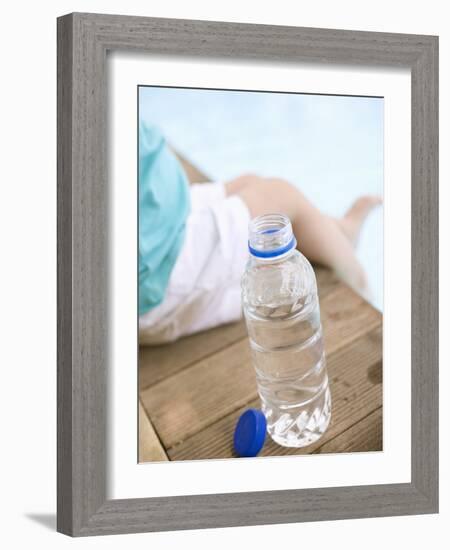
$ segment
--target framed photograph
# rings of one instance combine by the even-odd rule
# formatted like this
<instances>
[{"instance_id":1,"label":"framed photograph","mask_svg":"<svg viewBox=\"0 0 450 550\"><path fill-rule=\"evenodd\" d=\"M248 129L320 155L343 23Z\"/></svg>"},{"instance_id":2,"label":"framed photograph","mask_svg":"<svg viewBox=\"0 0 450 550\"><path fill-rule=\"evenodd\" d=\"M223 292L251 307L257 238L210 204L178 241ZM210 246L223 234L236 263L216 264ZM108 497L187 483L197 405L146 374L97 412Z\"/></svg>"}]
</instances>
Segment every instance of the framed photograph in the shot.
<instances>
[{"instance_id":1,"label":"framed photograph","mask_svg":"<svg viewBox=\"0 0 450 550\"><path fill-rule=\"evenodd\" d=\"M58 18L58 531L77 536L433 513L438 512L438 37L76 13Z\"/></svg>"}]
</instances>

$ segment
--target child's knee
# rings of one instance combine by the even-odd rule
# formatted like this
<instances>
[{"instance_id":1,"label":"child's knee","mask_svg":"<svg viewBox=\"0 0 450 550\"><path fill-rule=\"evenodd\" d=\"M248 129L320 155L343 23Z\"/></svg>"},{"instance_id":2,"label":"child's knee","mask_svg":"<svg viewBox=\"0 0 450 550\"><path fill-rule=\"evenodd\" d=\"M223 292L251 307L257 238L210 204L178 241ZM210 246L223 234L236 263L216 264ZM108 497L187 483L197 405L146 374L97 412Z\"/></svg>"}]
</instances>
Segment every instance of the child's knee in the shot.
<instances>
[{"instance_id":1,"label":"child's knee","mask_svg":"<svg viewBox=\"0 0 450 550\"><path fill-rule=\"evenodd\" d=\"M307 201L299 189L290 182L282 178L267 177L264 182L266 186L266 194L277 204L284 206L284 213L291 216L294 216L301 204Z\"/></svg>"}]
</instances>

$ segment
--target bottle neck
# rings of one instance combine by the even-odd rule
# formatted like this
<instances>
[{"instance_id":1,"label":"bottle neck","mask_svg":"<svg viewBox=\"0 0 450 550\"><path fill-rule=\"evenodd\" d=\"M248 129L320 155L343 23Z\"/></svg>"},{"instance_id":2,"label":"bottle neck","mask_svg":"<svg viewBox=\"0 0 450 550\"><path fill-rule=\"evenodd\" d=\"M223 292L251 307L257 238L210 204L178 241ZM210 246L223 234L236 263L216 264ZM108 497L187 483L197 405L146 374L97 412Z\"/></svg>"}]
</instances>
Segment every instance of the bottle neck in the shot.
<instances>
[{"instance_id":1,"label":"bottle neck","mask_svg":"<svg viewBox=\"0 0 450 550\"><path fill-rule=\"evenodd\" d=\"M289 218L281 214L267 214L251 220L249 227L249 238L248 245L251 256L259 262L264 263L271 263L283 260L292 254L296 249L297 244Z\"/></svg>"}]
</instances>

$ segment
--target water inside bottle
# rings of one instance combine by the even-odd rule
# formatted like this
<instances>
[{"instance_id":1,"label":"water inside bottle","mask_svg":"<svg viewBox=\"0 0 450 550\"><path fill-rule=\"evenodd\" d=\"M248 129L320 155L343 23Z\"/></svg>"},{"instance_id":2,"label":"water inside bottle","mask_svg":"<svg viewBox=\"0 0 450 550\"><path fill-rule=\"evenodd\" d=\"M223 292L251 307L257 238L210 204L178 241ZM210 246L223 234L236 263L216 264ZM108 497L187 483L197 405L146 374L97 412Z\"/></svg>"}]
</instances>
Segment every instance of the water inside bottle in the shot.
<instances>
[{"instance_id":1,"label":"water inside bottle","mask_svg":"<svg viewBox=\"0 0 450 550\"><path fill-rule=\"evenodd\" d=\"M317 299L312 298L310 303L298 312L293 304L291 314L280 315L280 311L276 307L269 313L265 307L262 316L256 311L247 315L247 320L252 356L256 374L258 390L267 422L267 429L272 439L283 446L302 447L313 443L324 433L330 420L331 403ZM286 311L286 305L281 309Z\"/></svg>"}]
</instances>

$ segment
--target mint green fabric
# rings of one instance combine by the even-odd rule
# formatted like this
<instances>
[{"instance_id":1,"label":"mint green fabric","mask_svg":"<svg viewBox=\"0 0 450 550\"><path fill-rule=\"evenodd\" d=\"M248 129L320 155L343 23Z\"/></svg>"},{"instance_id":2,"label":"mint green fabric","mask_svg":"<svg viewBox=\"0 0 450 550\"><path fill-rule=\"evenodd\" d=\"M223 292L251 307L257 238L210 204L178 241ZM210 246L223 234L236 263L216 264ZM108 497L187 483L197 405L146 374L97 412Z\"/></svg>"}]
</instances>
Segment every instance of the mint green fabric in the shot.
<instances>
[{"instance_id":1,"label":"mint green fabric","mask_svg":"<svg viewBox=\"0 0 450 550\"><path fill-rule=\"evenodd\" d=\"M139 126L139 315L144 314L163 301L169 278L184 241L186 220L190 209L189 189L187 178L180 163L168 147L164 138L158 128L140 121Z\"/></svg>"}]
</instances>

